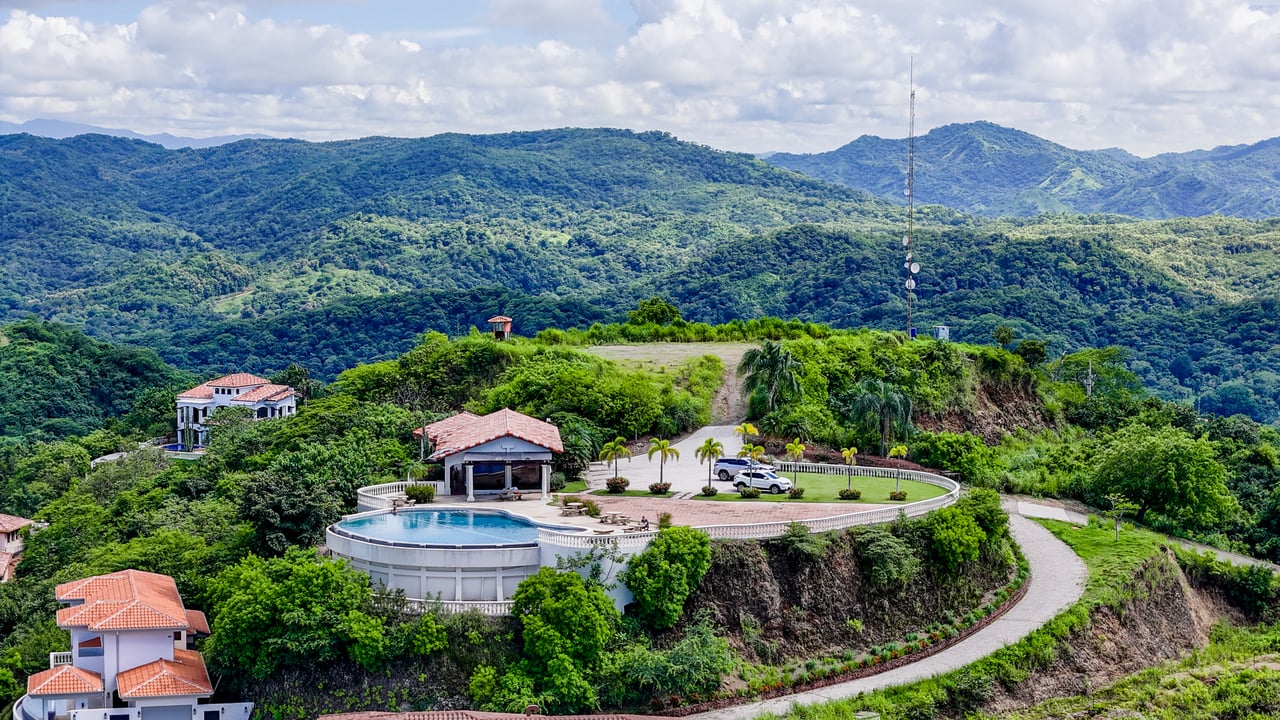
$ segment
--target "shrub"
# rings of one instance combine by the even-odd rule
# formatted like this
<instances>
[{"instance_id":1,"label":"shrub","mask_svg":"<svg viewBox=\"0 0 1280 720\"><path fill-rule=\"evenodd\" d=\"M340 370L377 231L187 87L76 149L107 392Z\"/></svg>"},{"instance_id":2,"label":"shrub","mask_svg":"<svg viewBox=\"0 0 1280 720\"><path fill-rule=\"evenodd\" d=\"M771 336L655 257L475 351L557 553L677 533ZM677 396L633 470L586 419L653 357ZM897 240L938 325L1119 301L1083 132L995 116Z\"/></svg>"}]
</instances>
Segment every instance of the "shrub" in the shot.
<instances>
[{"instance_id":1,"label":"shrub","mask_svg":"<svg viewBox=\"0 0 1280 720\"><path fill-rule=\"evenodd\" d=\"M892 501L905 501L907 498L907 491L891 491L888 498Z\"/></svg>"},{"instance_id":2,"label":"shrub","mask_svg":"<svg viewBox=\"0 0 1280 720\"><path fill-rule=\"evenodd\" d=\"M632 591L639 617L656 629L670 628L680 619L686 598L697 586L709 568L711 555L709 535L700 530L681 526L661 529L647 548L633 557L621 576L622 582Z\"/></svg>"},{"instance_id":3,"label":"shrub","mask_svg":"<svg viewBox=\"0 0 1280 720\"><path fill-rule=\"evenodd\" d=\"M882 588L906 585L919 571L921 564L910 546L903 540L881 528L867 528L860 533L861 545L860 559L867 567L867 573L873 585Z\"/></svg>"},{"instance_id":4,"label":"shrub","mask_svg":"<svg viewBox=\"0 0 1280 720\"><path fill-rule=\"evenodd\" d=\"M987 540L987 536L972 516L955 507L948 507L931 512L926 522L932 535L932 546L934 553L943 566L952 571L958 570L964 565L977 559L982 545Z\"/></svg>"},{"instance_id":5,"label":"shrub","mask_svg":"<svg viewBox=\"0 0 1280 720\"><path fill-rule=\"evenodd\" d=\"M557 471L552 473L549 480L549 487L552 492L562 490L566 485L565 473Z\"/></svg>"},{"instance_id":6,"label":"shrub","mask_svg":"<svg viewBox=\"0 0 1280 720\"><path fill-rule=\"evenodd\" d=\"M660 530L672 527L673 523L672 514L669 512L660 512L658 515L658 529Z\"/></svg>"},{"instance_id":7,"label":"shrub","mask_svg":"<svg viewBox=\"0 0 1280 720\"><path fill-rule=\"evenodd\" d=\"M716 487L712 486L704 486L701 490L701 495L708 497L713 497L717 495L719 491Z\"/></svg>"},{"instance_id":8,"label":"shrub","mask_svg":"<svg viewBox=\"0 0 1280 720\"><path fill-rule=\"evenodd\" d=\"M862 494L860 490L856 489L841 489L839 492L839 498L842 500L859 500Z\"/></svg>"},{"instance_id":9,"label":"shrub","mask_svg":"<svg viewBox=\"0 0 1280 720\"><path fill-rule=\"evenodd\" d=\"M766 541L767 546L779 548L788 553L807 556L811 558L819 558L825 553L827 542L823 536L811 532L809 528L802 523L793 521L789 524L783 534Z\"/></svg>"},{"instance_id":10,"label":"shrub","mask_svg":"<svg viewBox=\"0 0 1280 720\"><path fill-rule=\"evenodd\" d=\"M651 494L660 495L664 495L670 491L671 484L666 482L659 483L653 483L648 486L648 489Z\"/></svg>"},{"instance_id":11,"label":"shrub","mask_svg":"<svg viewBox=\"0 0 1280 720\"><path fill-rule=\"evenodd\" d=\"M803 488L796 487L792 487L788 492L789 498L795 500L802 499L804 492Z\"/></svg>"},{"instance_id":12,"label":"shrub","mask_svg":"<svg viewBox=\"0 0 1280 720\"><path fill-rule=\"evenodd\" d=\"M431 484L413 484L405 487L405 494L407 498L418 503L428 503L433 502L436 492L435 486Z\"/></svg>"},{"instance_id":13,"label":"shrub","mask_svg":"<svg viewBox=\"0 0 1280 720\"><path fill-rule=\"evenodd\" d=\"M1001 506L1000 497L996 491L985 488L973 488L956 502L955 506L972 516L985 533L989 539L1001 537L1007 533L1008 521L1008 515Z\"/></svg>"},{"instance_id":14,"label":"shrub","mask_svg":"<svg viewBox=\"0 0 1280 720\"><path fill-rule=\"evenodd\" d=\"M606 487L609 493L618 494L623 493L629 485L629 480L623 477L616 477L606 479Z\"/></svg>"},{"instance_id":15,"label":"shrub","mask_svg":"<svg viewBox=\"0 0 1280 720\"><path fill-rule=\"evenodd\" d=\"M759 498L762 492L757 488L746 486L739 487L739 495L744 498Z\"/></svg>"}]
</instances>

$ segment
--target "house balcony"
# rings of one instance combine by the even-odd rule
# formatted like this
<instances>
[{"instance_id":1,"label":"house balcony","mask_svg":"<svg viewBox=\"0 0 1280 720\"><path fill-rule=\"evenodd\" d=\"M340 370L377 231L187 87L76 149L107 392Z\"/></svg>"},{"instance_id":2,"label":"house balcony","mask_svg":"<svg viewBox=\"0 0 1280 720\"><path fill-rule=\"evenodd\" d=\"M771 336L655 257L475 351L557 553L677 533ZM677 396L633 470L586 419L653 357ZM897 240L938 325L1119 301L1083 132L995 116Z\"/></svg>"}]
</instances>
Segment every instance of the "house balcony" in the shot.
<instances>
[{"instance_id":1,"label":"house balcony","mask_svg":"<svg viewBox=\"0 0 1280 720\"><path fill-rule=\"evenodd\" d=\"M73 664L73 655L71 651L63 651L59 652L49 652L49 668L54 668L63 665L69 665Z\"/></svg>"}]
</instances>

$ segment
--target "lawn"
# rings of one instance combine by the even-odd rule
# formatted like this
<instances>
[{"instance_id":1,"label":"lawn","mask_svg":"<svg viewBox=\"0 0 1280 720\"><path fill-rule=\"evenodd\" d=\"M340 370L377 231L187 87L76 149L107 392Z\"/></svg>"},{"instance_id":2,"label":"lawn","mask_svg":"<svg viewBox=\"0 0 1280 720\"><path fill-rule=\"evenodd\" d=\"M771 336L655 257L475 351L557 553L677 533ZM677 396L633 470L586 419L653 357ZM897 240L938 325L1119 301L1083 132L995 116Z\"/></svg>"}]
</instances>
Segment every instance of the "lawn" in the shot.
<instances>
[{"instance_id":1,"label":"lawn","mask_svg":"<svg viewBox=\"0 0 1280 720\"><path fill-rule=\"evenodd\" d=\"M590 495L620 497L641 497L664 498L670 497L674 494L670 491L663 494L656 494L652 493L647 490L627 490L620 493L611 493L606 488L590 491Z\"/></svg>"},{"instance_id":2,"label":"lawn","mask_svg":"<svg viewBox=\"0 0 1280 720\"><path fill-rule=\"evenodd\" d=\"M778 473L789 479L798 480L798 486L804 490L802 502L845 503L852 505L863 504L890 504L889 493L895 489L895 479L853 476L853 488L863 491L861 499L855 501L841 500L837 493L848 486L848 478L841 475L810 473L801 472L795 479L792 473ZM907 492L907 500L902 504L934 498L945 494L946 490L940 487L914 481L902 480L899 488ZM751 502L740 496L730 483L716 481L712 484L721 492L712 498L695 494L694 499L717 501L728 501ZM763 491L759 500L793 502L785 492L776 496Z\"/></svg>"}]
</instances>

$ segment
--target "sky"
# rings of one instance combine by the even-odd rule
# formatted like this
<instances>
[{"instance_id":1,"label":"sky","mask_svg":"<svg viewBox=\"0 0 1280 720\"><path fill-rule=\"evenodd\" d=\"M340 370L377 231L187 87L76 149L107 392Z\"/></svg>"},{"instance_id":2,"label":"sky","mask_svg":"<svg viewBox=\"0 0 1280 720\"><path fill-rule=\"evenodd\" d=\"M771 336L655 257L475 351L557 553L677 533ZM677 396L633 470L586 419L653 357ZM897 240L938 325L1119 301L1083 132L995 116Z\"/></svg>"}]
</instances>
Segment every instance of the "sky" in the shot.
<instances>
[{"instance_id":1,"label":"sky","mask_svg":"<svg viewBox=\"0 0 1280 720\"><path fill-rule=\"evenodd\" d=\"M486 133L561 127L613 127L667 131L683 139L737 152L821 152L866 134L898 139L908 135L908 99L914 78L917 135L944 124L984 120L1026 131L1076 149L1119 147L1142 156L1247 143L1280 135L1280 2L1221 0L458 0L263 0L258 2L86 0L0 0L0 122L57 119L115 128L198 137L246 133L323 140L380 135L415 137L447 132Z\"/></svg>"}]
</instances>

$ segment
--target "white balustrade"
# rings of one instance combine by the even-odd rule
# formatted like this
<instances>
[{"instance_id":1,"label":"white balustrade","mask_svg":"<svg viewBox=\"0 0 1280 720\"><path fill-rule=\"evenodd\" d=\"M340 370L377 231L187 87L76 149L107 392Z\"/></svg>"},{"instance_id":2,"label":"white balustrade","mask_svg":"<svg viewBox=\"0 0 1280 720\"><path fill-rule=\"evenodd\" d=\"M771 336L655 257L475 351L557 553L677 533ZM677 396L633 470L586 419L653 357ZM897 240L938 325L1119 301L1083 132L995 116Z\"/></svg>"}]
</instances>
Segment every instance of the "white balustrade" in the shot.
<instances>
[{"instance_id":1,"label":"white balustrade","mask_svg":"<svg viewBox=\"0 0 1280 720\"><path fill-rule=\"evenodd\" d=\"M54 668L63 665L68 665L73 664L72 652L68 651L63 651L59 652L49 652L49 667Z\"/></svg>"}]
</instances>

